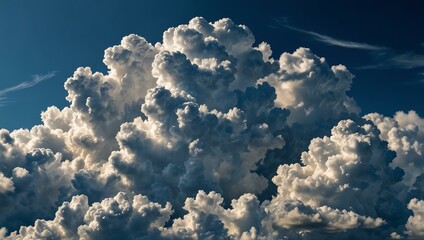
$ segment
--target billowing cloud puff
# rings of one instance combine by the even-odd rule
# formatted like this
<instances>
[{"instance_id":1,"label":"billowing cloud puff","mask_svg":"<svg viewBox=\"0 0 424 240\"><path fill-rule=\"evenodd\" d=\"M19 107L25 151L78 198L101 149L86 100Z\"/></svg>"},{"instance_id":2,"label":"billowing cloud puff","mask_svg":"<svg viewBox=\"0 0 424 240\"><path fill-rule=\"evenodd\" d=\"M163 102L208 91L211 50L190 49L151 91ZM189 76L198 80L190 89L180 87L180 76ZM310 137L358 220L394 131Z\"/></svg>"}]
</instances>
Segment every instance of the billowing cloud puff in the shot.
<instances>
[{"instance_id":1,"label":"billowing cloud puff","mask_svg":"<svg viewBox=\"0 0 424 240\"><path fill-rule=\"evenodd\" d=\"M0 192L3 193L11 191L15 190L14 189L14 185L12 180L6 177L5 177L3 173L0 173Z\"/></svg>"},{"instance_id":2,"label":"billowing cloud puff","mask_svg":"<svg viewBox=\"0 0 424 240\"><path fill-rule=\"evenodd\" d=\"M270 45L264 42L257 44L253 34L246 26L236 24L228 18L211 23L198 16L187 24L168 29L163 35L163 41L154 45L134 34L124 37L119 45L106 49L103 61L109 69L108 73L93 72L89 67L80 67L64 83L70 105L62 109L51 105L41 114L42 124L31 128L12 131L0 130L0 235L8 239L319 239L350 239L421 238L423 230L421 225L424 193L424 163L422 159L424 140L424 120L414 112L399 112L392 118L375 113L361 117L359 108L348 94L354 76L343 65L329 66L325 59L317 56L310 49L302 48L274 59Z\"/></svg>"},{"instance_id":3,"label":"billowing cloud puff","mask_svg":"<svg viewBox=\"0 0 424 240\"><path fill-rule=\"evenodd\" d=\"M360 110L353 99L347 96L346 93L350 88L354 75L351 74L344 65L328 66L325 59L319 57L314 54L308 48L299 48L293 53L283 53L279 60L280 67L278 71L259 81L269 82L276 90L277 94L276 105L290 110L289 123L299 122L302 123L316 124L323 120L328 121L338 119L343 115L346 117L358 114Z\"/></svg>"},{"instance_id":4,"label":"billowing cloud puff","mask_svg":"<svg viewBox=\"0 0 424 240\"><path fill-rule=\"evenodd\" d=\"M407 113L401 112L397 112L393 118L385 117L380 114L375 113L366 115L365 118L371 120L377 126L381 133L380 134L381 139L387 141L389 149L396 152L397 155L393 162L393 166L402 168L405 172L405 176L403 182L407 187L402 187L407 191L409 191L414 183L416 178L424 172L424 119L420 118L416 112L412 111Z\"/></svg>"},{"instance_id":5,"label":"billowing cloud puff","mask_svg":"<svg viewBox=\"0 0 424 240\"><path fill-rule=\"evenodd\" d=\"M359 125L351 120L344 120L332 129L331 137L317 138L312 140L307 152L302 152L301 163L289 165L281 165L272 181L278 186L278 192L283 199L299 200L313 206L327 205L332 207L341 208L346 206L359 213L377 216L376 205L386 191L390 191L391 187L400 180L403 174L400 169L392 169L389 165L395 155L387 150L387 144L379 139L376 127L370 124ZM395 196L390 196L390 200Z\"/></svg>"},{"instance_id":6,"label":"billowing cloud puff","mask_svg":"<svg viewBox=\"0 0 424 240\"><path fill-rule=\"evenodd\" d=\"M163 87L150 90L146 96L146 101L141 110L147 118L146 121L138 118L131 123L123 124L117 137L121 150L117 152L113 152L109 160L128 187L133 187L144 192L151 192L149 196L154 200L158 201L166 195L175 199L180 197L183 202L187 196L195 195L198 190L218 191L231 199L247 192L260 193L267 187L267 179L254 172L260 160L264 158L268 149L280 148L284 146L284 139L279 135L273 134L278 126L273 121L276 117L283 124L286 116L285 112L272 106L275 95L272 88L267 83L254 88L248 88L246 94L239 94L240 108L235 107L224 113L214 110L210 111L206 105L199 105L190 98L182 96L173 96L171 92ZM247 98L255 98L254 100L270 104L245 109L248 105L243 104L251 100ZM251 114L262 115L263 119L259 119ZM139 176L143 176L146 180L141 180ZM251 182L257 183L252 186Z\"/></svg>"},{"instance_id":7,"label":"billowing cloud puff","mask_svg":"<svg viewBox=\"0 0 424 240\"><path fill-rule=\"evenodd\" d=\"M112 198L107 198L99 202L94 203L89 207L87 196L83 195L74 196L70 202L64 202L58 209L53 220L48 221L42 220L37 220L34 226L20 228L19 235L15 232L10 235L7 239L13 239L17 238L24 239L114 239L118 238L133 239L145 235L157 235L158 229L164 225L172 213L169 202L164 208L159 204L150 202L146 196L138 195L131 198L125 193L121 192Z\"/></svg>"},{"instance_id":8,"label":"billowing cloud puff","mask_svg":"<svg viewBox=\"0 0 424 240\"><path fill-rule=\"evenodd\" d=\"M424 237L424 228L423 224L424 220L424 201L414 198L408 203L408 207L412 212L413 210L413 215L409 217L409 218L406 225L407 232L410 238L413 239L420 239Z\"/></svg>"},{"instance_id":9,"label":"billowing cloud puff","mask_svg":"<svg viewBox=\"0 0 424 240\"><path fill-rule=\"evenodd\" d=\"M56 202L64 198L71 187L72 172L68 173L67 169L72 169L72 163L68 161L62 162L62 154L58 153L54 154L52 150L43 148L36 148L30 149L26 148L30 143L20 142L18 137L14 137L15 134L19 135L19 131L10 134L3 129L1 133L0 145L1 165L0 181L1 213L0 220L3 224L3 227L13 228L32 223L36 218L53 216L53 210L57 207ZM32 140L36 140L35 136Z\"/></svg>"},{"instance_id":10,"label":"billowing cloud puff","mask_svg":"<svg viewBox=\"0 0 424 240\"><path fill-rule=\"evenodd\" d=\"M403 174L402 170L398 168L394 169L389 165L395 155L387 149L387 144L378 138L378 129L373 125L365 123L359 124L351 120L342 120L331 131L331 137L316 138L312 140L308 150L302 153L301 162L289 165L281 165L272 181L277 185L278 194L272 200L268 208L273 209L272 213L277 222L284 226L297 223L301 228L317 226L322 227L322 219L311 210L309 216L305 214L297 217L297 221L289 220L287 224L279 214L279 206L290 206L294 202L304 208L316 208L322 211L330 209L341 209L341 213L351 216L357 214L368 216L367 218L359 217L335 223L325 228L330 230L348 228L361 225L366 228L378 227L387 224L384 222L390 219L395 226L398 216L404 213L405 209L393 205L399 202L395 186L400 181Z\"/></svg>"}]
</instances>

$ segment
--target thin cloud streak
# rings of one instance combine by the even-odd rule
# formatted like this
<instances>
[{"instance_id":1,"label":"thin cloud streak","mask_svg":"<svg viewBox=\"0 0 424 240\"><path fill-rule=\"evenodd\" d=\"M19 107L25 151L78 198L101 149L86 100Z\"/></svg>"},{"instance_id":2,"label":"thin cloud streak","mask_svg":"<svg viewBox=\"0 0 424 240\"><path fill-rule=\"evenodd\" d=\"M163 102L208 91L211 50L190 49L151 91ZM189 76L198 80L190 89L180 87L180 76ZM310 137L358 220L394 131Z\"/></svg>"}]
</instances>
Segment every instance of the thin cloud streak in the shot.
<instances>
[{"instance_id":1,"label":"thin cloud streak","mask_svg":"<svg viewBox=\"0 0 424 240\"><path fill-rule=\"evenodd\" d=\"M418 74L421 78L419 81L419 83L424 84L424 72L422 72Z\"/></svg>"},{"instance_id":2,"label":"thin cloud streak","mask_svg":"<svg viewBox=\"0 0 424 240\"><path fill-rule=\"evenodd\" d=\"M381 46L377 46L365 43L356 42L337 39L326 35L320 34L316 32L310 31L308 31L294 27L289 26L285 26L288 28L295 31L309 35L314 37L315 40L325 43L329 45L337 46L341 47L357 49L368 50L377 51L388 50L388 48Z\"/></svg>"},{"instance_id":3,"label":"thin cloud streak","mask_svg":"<svg viewBox=\"0 0 424 240\"><path fill-rule=\"evenodd\" d=\"M341 47L353 49L368 50L378 63L374 64L357 67L356 69L364 70L373 69L411 69L420 68L424 67L424 55L420 54L416 54L412 52L400 53L399 52L387 47L374 45L370 44L344 40L339 39L326 35L292 26L287 23L289 21L285 18L275 20L278 25L297 32L311 36L315 40L324 43L328 45Z\"/></svg>"},{"instance_id":4,"label":"thin cloud streak","mask_svg":"<svg viewBox=\"0 0 424 240\"><path fill-rule=\"evenodd\" d=\"M56 75L57 71L53 71L48 73L44 75L34 75L32 80L30 81L26 81L11 87L0 90L0 107L5 105L7 97L6 96L8 93L32 87L41 82L52 78Z\"/></svg>"},{"instance_id":5,"label":"thin cloud streak","mask_svg":"<svg viewBox=\"0 0 424 240\"><path fill-rule=\"evenodd\" d=\"M365 50L380 51L384 51L389 50L387 47L381 46L372 45L367 43L363 43L343 40L334 38L330 36L322 34L312 31L305 30L300 28L294 27L287 24L282 21L276 20L279 25L294 31L308 35L312 36L315 40L322 42L329 45L337 46L347 48L360 49Z\"/></svg>"},{"instance_id":6,"label":"thin cloud streak","mask_svg":"<svg viewBox=\"0 0 424 240\"><path fill-rule=\"evenodd\" d=\"M378 64L359 67L358 69L387 69L391 68L406 69L411 69L424 67L424 55L416 54L412 53L394 54L392 52L392 56L388 57L386 56L390 54L391 53L388 53L382 57L387 58L386 60L382 60L382 62Z\"/></svg>"}]
</instances>

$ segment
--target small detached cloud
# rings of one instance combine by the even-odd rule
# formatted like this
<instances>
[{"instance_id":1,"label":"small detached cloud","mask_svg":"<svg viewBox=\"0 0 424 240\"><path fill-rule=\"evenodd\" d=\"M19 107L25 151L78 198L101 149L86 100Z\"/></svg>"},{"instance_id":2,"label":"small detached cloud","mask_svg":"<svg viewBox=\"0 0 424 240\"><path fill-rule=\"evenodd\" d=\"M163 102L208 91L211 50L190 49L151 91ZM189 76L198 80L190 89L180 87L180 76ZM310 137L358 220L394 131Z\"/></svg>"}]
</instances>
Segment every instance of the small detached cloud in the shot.
<instances>
[{"instance_id":1,"label":"small detached cloud","mask_svg":"<svg viewBox=\"0 0 424 240\"><path fill-rule=\"evenodd\" d=\"M399 112L390 117L375 113L361 116L359 107L349 93L354 76L344 65L330 65L325 59L302 47L291 53L282 53L278 59L273 60L271 46L265 42L256 44L254 36L247 26L235 24L230 18L209 22L199 16L186 23L164 31L162 42L154 44L135 34L125 36L119 44L105 50L103 61L109 69L108 73L93 72L89 67L79 68L64 82L69 105L61 109L51 105L41 114L42 124L13 131L0 129L0 238L9 239L332 239L380 239L421 238L423 231L421 225L424 196L424 166L422 159L424 140L424 119L415 112ZM316 38L341 46L374 51L383 51L377 46L341 41L315 33L308 33ZM55 75L51 73L0 91L0 98L13 91L30 87Z\"/></svg>"}]
</instances>

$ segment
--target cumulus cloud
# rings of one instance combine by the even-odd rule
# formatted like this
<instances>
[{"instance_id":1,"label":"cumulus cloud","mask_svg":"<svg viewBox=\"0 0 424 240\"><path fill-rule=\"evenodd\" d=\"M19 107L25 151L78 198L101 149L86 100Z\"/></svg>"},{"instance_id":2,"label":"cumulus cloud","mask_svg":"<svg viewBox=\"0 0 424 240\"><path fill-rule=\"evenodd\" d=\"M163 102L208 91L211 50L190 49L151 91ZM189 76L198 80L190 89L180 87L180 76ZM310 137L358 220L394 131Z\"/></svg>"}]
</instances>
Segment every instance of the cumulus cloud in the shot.
<instances>
[{"instance_id":1,"label":"cumulus cloud","mask_svg":"<svg viewBox=\"0 0 424 240\"><path fill-rule=\"evenodd\" d=\"M3 193L11 191L14 191L14 185L12 180L6 177L5 177L3 173L0 173L0 192Z\"/></svg>"},{"instance_id":2,"label":"cumulus cloud","mask_svg":"<svg viewBox=\"0 0 424 240\"><path fill-rule=\"evenodd\" d=\"M380 138L388 142L388 148L396 153L396 157L392 163L393 167L400 167L405 171L405 175L402 181L403 185L399 187L404 188L404 193L406 193L413 188L413 184L416 182L416 178L424 173L424 163L423 159L424 149L424 119L419 116L415 111L409 111L408 113L402 112L397 112L393 118L384 116L380 114L374 113L366 115L365 118L372 121L377 126L380 131Z\"/></svg>"},{"instance_id":3,"label":"cumulus cloud","mask_svg":"<svg viewBox=\"0 0 424 240\"><path fill-rule=\"evenodd\" d=\"M162 42L152 44L135 34L124 37L119 45L106 49L103 61L109 69L107 73L94 72L88 67L80 67L65 82L69 106L60 109L52 105L41 113L42 124L26 129L0 132L0 235L7 239L315 239L375 239L411 237L419 238L422 231L419 225L424 195L424 170L422 161L424 120L415 112L399 112L392 118L375 113L361 117L359 107L348 94L354 75L343 65L330 66L325 59L314 54L310 49L300 48L292 53L285 53L273 60L271 46L264 42L258 44L247 26L239 25L227 18L211 23L198 16L186 24L171 28L164 32Z\"/></svg>"},{"instance_id":4,"label":"cumulus cloud","mask_svg":"<svg viewBox=\"0 0 424 240\"><path fill-rule=\"evenodd\" d=\"M268 82L276 89L277 93L276 105L290 110L289 122L315 124L323 120L330 121L332 118L339 119L343 116L356 115L361 111L354 100L345 94L350 88L354 75L349 72L344 65L328 66L325 59L319 57L314 54L308 48L299 48L293 53L283 53L279 60L280 70L277 72L260 80L264 82Z\"/></svg>"},{"instance_id":5,"label":"cumulus cloud","mask_svg":"<svg viewBox=\"0 0 424 240\"><path fill-rule=\"evenodd\" d=\"M424 219L424 201L414 198L408 203L408 207L412 212L413 210L413 215L409 217L408 221L406 225L407 233L410 237L412 239L419 239L424 237L424 227L422 223L423 223Z\"/></svg>"},{"instance_id":6,"label":"cumulus cloud","mask_svg":"<svg viewBox=\"0 0 424 240\"><path fill-rule=\"evenodd\" d=\"M64 202L58 209L53 220L37 220L33 226L19 228L19 234L16 232L11 233L6 239L110 239L122 238L127 239L134 239L140 236L150 235L154 236L156 231L168 220L172 212L169 202L164 208L159 204L150 202L146 196L140 195L136 195L131 198L126 194L121 192L112 198L107 198L99 202L89 205L87 196L83 195L74 196L70 202Z\"/></svg>"}]
</instances>

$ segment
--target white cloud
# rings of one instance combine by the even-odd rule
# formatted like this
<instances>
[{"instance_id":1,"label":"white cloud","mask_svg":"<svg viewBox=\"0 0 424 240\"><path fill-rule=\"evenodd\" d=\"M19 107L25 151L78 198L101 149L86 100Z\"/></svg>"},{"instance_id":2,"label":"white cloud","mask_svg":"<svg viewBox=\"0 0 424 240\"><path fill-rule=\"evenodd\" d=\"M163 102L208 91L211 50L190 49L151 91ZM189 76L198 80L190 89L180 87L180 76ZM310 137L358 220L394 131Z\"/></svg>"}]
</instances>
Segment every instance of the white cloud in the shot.
<instances>
[{"instance_id":1,"label":"white cloud","mask_svg":"<svg viewBox=\"0 0 424 240\"><path fill-rule=\"evenodd\" d=\"M412 212L413 210L413 215L409 217L408 221L406 225L407 233L410 239L420 239L424 237L424 228L423 224L424 218L424 201L414 198L408 203L408 207Z\"/></svg>"},{"instance_id":2,"label":"white cloud","mask_svg":"<svg viewBox=\"0 0 424 240\"><path fill-rule=\"evenodd\" d=\"M296 122L314 124L323 120L327 121L332 118L337 120L350 115L355 115L359 114L360 110L353 99L347 96L346 92L350 90L351 83L354 77L344 65L329 66L324 58L321 58L312 53L310 49L304 48L299 48L293 53L283 53L279 60L280 67L279 71L260 80L261 81L270 83L276 90L277 97L276 101L276 105L290 110L290 114L288 120L291 123Z\"/></svg>"},{"instance_id":3,"label":"white cloud","mask_svg":"<svg viewBox=\"0 0 424 240\"><path fill-rule=\"evenodd\" d=\"M377 51L383 51L388 50L388 48L383 46L379 46L366 43L357 42L338 39L335 38L327 35L322 34L312 31L305 30L300 28L294 27L287 24L280 23L280 25L292 30L311 36L316 40L329 45L347 48L366 50Z\"/></svg>"},{"instance_id":4,"label":"white cloud","mask_svg":"<svg viewBox=\"0 0 424 240\"><path fill-rule=\"evenodd\" d=\"M0 172L0 193L4 193L12 191L14 191L13 181L10 179L4 176L4 174Z\"/></svg>"},{"instance_id":5,"label":"white cloud","mask_svg":"<svg viewBox=\"0 0 424 240\"><path fill-rule=\"evenodd\" d=\"M424 163L423 159L424 149L424 119L419 116L415 111L409 111L408 113L402 112L397 112L393 118L389 117L384 117L383 115L375 113L366 115L364 118L372 121L377 126L380 131L380 138L388 142L389 149L397 153L392 165L394 167L399 167L403 169L405 173L402 182L399 188L404 196L406 194L412 189L417 177L424 173Z\"/></svg>"},{"instance_id":6,"label":"white cloud","mask_svg":"<svg viewBox=\"0 0 424 240\"><path fill-rule=\"evenodd\" d=\"M389 69L393 68L404 69L411 69L420 68L424 67L424 55L418 54L412 52L404 53L395 53L394 51L390 51L377 58L380 61L376 64L372 65L368 65L360 67L359 69Z\"/></svg>"},{"instance_id":7,"label":"white cloud","mask_svg":"<svg viewBox=\"0 0 424 240\"><path fill-rule=\"evenodd\" d=\"M324 58L316 56L310 49L300 48L292 53L282 53L278 60L271 58L271 46L264 42L256 46L253 34L247 27L225 19L211 23L197 16L187 24L168 29L163 35L163 42L152 45L142 37L132 34L123 38L120 44L107 49L103 61L109 69L108 73L93 72L89 67L79 68L65 82L69 106L62 109L50 106L41 114L42 124L31 128L12 131L0 130L0 234L12 239L21 238L105 239L112 238L141 239L279 239L379 239L401 237L405 225L411 237L419 211L408 221L411 213L406 207L411 198L424 198L424 178L420 155L422 151L422 119L414 112L396 114L394 119L371 113L363 119L359 116L359 106L347 95L354 77L344 65L329 66ZM6 92L14 91L36 83L27 83Z\"/></svg>"},{"instance_id":8,"label":"white cloud","mask_svg":"<svg viewBox=\"0 0 424 240\"><path fill-rule=\"evenodd\" d=\"M56 72L50 72L44 75L34 75L31 81L26 81L14 86L0 90L0 107L5 105L7 103L6 98L7 100L7 94L11 92L18 91L24 89L29 88L43 81L53 78L56 74Z\"/></svg>"},{"instance_id":9,"label":"white cloud","mask_svg":"<svg viewBox=\"0 0 424 240\"><path fill-rule=\"evenodd\" d=\"M308 205L318 208L322 206L339 209L348 209L362 215L376 217L386 214L385 219L395 216L402 208L388 208L392 202L397 201L396 197L395 184L400 181L400 176L397 176L397 171L389 166L393 156L388 155L386 146L378 137L378 132L375 126L368 124L360 125L350 120L344 120L332 129L330 137L317 138L312 140L307 152L302 152L301 163L281 165L272 181L278 186L278 196L272 200L280 203L285 200L300 201Z\"/></svg>"},{"instance_id":10,"label":"white cloud","mask_svg":"<svg viewBox=\"0 0 424 240\"><path fill-rule=\"evenodd\" d=\"M424 55L411 52L401 52L384 46L374 45L366 43L351 41L339 39L323 34L312 31L307 30L292 26L288 24L286 19L277 18L275 20L278 25L297 32L311 36L315 40L324 43L328 45L346 48L356 49L368 51L375 58L377 63L358 67L358 69L390 69L394 68L401 69L409 69L420 68L424 67Z\"/></svg>"},{"instance_id":11,"label":"white cloud","mask_svg":"<svg viewBox=\"0 0 424 240\"><path fill-rule=\"evenodd\" d=\"M172 213L171 206L168 202L163 208L160 204L150 202L148 198L142 195L137 195L130 197L126 194L121 192L112 198L107 198L100 202L96 202L88 206L88 198L84 195L73 196L71 202L64 202L58 209L53 220L37 220L33 226L25 227L20 227L19 233L13 231L7 239L111 239L121 238L130 239L134 239L141 236L150 234L156 236L155 231L159 231L159 228L163 226Z\"/></svg>"}]
</instances>

